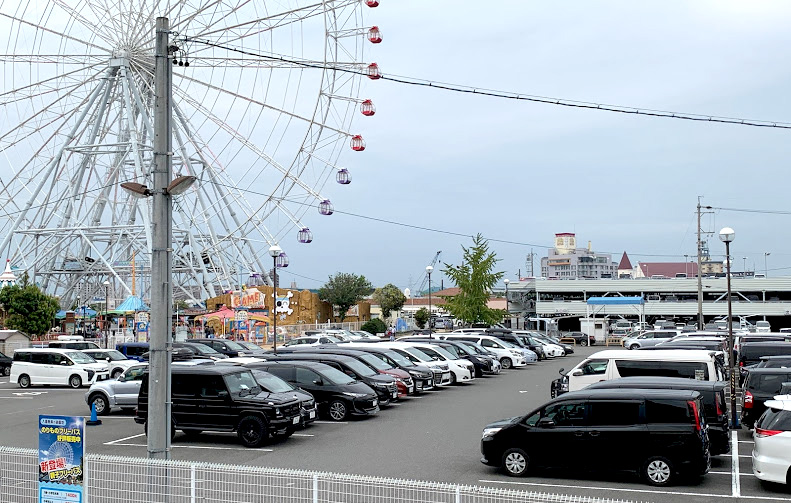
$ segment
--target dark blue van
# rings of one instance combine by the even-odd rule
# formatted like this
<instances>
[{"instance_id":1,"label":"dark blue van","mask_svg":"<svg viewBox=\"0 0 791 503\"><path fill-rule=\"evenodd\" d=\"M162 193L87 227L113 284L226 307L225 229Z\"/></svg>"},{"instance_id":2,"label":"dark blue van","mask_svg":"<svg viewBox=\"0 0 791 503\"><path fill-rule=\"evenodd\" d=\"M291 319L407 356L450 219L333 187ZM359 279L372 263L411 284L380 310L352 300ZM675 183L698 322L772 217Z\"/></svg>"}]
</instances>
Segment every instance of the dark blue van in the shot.
<instances>
[{"instance_id":1,"label":"dark blue van","mask_svg":"<svg viewBox=\"0 0 791 503\"><path fill-rule=\"evenodd\" d=\"M147 361L141 356L149 351L149 343L141 342L129 342L125 343L120 343L116 345L116 350L120 352L130 359L140 361Z\"/></svg>"}]
</instances>

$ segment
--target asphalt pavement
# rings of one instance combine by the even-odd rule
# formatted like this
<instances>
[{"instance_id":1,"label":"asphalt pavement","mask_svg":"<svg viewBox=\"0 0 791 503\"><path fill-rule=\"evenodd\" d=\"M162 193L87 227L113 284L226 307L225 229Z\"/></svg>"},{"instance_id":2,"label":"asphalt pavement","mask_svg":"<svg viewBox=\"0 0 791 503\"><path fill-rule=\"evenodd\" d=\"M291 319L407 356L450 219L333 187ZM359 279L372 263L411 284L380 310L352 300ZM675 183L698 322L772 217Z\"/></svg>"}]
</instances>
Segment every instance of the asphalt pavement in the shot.
<instances>
[{"instance_id":1,"label":"asphalt pavement","mask_svg":"<svg viewBox=\"0 0 791 503\"><path fill-rule=\"evenodd\" d=\"M288 439L257 449L245 449L233 434L204 434L192 440L179 431L173 440L172 459L190 461L294 468L457 483L662 503L693 502L714 502L724 498L740 501L791 501L791 492L783 486L763 485L752 475L750 455L752 448L751 433L746 430L737 431L737 449L728 455L713 457L711 472L699 480L681 481L672 487L659 489L646 485L633 474L615 473L539 473L523 478L512 478L480 463L480 439L483 426L494 420L525 414L549 400L549 386L561 367L570 368L587 355L604 348L599 346L592 348L577 348L575 355L529 365L525 368L505 371L500 375L477 379L471 383L448 387L404 400L382 410L377 416L338 423L319 421ZM85 390L54 387L21 388L0 377L0 445L35 448L37 416L41 414L88 415L89 411L84 399ZM115 412L102 418L104 424L87 429L88 452L138 457L146 457L146 440L142 426L136 424L129 413ZM595 464L595 453L572 452L568 455L586 455Z\"/></svg>"}]
</instances>

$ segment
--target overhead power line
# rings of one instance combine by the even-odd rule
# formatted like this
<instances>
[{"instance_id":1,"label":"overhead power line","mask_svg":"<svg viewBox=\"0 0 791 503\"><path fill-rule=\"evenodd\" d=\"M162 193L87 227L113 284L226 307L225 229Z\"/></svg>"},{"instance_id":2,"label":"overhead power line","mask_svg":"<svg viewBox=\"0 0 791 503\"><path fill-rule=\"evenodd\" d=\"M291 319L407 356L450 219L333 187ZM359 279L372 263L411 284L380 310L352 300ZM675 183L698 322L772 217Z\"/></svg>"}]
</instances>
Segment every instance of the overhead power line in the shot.
<instances>
[{"instance_id":1,"label":"overhead power line","mask_svg":"<svg viewBox=\"0 0 791 503\"><path fill-rule=\"evenodd\" d=\"M751 119L682 112L591 102L496 90L435 81L405 76L381 74L377 78L402 84L425 87L453 92L532 102L566 107L654 117L758 127L782 129L791 129L791 123L787 122ZM369 77L369 73L363 70L347 67L330 66L317 62L299 60L278 55L266 54L206 40L183 36L179 40L190 42L268 60L287 63L307 68L326 69Z\"/></svg>"}]
</instances>

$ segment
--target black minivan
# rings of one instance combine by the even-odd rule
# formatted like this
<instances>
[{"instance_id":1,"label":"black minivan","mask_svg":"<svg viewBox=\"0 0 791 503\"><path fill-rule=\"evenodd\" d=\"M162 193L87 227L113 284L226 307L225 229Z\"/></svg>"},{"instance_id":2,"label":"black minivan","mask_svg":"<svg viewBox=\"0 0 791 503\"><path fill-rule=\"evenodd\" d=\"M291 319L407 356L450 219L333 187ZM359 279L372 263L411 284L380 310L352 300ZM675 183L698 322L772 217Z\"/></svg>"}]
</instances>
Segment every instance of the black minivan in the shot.
<instances>
[{"instance_id":1,"label":"black minivan","mask_svg":"<svg viewBox=\"0 0 791 503\"><path fill-rule=\"evenodd\" d=\"M728 383L721 381L705 381L681 378L663 377L626 377L596 383L589 385L584 389L658 389L693 390L699 392L703 398L705 419L708 426L708 433L711 444L710 450L712 455L724 454L730 451L730 444L729 437L730 433L725 390Z\"/></svg>"},{"instance_id":2,"label":"black minivan","mask_svg":"<svg viewBox=\"0 0 791 503\"><path fill-rule=\"evenodd\" d=\"M759 419L766 409L765 402L780 394L784 383L791 382L791 368L755 368L750 370L743 385L741 418L743 423L751 428L758 419Z\"/></svg>"},{"instance_id":3,"label":"black minivan","mask_svg":"<svg viewBox=\"0 0 791 503\"><path fill-rule=\"evenodd\" d=\"M738 366L745 367L758 363L763 356L791 355L791 342L777 341L769 342L747 342L740 344L738 356Z\"/></svg>"},{"instance_id":4,"label":"black minivan","mask_svg":"<svg viewBox=\"0 0 791 503\"><path fill-rule=\"evenodd\" d=\"M484 427L481 443L482 463L503 468L509 476L523 476L535 467L547 468L624 470L637 471L650 485L665 486L681 475L700 476L708 472L710 465L709 442L706 430L703 399L699 392L687 390L605 389L576 391L564 394L528 414L492 423Z\"/></svg>"},{"instance_id":5,"label":"black minivan","mask_svg":"<svg viewBox=\"0 0 791 503\"><path fill-rule=\"evenodd\" d=\"M291 393L274 393L263 390L250 370L242 367L199 365L197 366L171 367L171 408L172 414L171 439L178 428L192 437L204 431L237 432L239 438L246 447L259 447L271 437L289 437L301 423L301 402ZM148 388L149 375L146 371L141 382L135 419L136 423L146 425L147 434Z\"/></svg>"},{"instance_id":6,"label":"black minivan","mask_svg":"<svg viewBox=\"0 0 791 503\"><path fill-rule=\"evenodd\" d=\"M252 370L258 369L263 370L299 387L312 394L318 405L319 413L335 421L343 421L350 415L373 415L379 412L378 399L376 393L366 384L358 381L333 367L317 362L301 360L284 360L280 361L264 361L245 365Z\"/></svg>"}]
</instances>

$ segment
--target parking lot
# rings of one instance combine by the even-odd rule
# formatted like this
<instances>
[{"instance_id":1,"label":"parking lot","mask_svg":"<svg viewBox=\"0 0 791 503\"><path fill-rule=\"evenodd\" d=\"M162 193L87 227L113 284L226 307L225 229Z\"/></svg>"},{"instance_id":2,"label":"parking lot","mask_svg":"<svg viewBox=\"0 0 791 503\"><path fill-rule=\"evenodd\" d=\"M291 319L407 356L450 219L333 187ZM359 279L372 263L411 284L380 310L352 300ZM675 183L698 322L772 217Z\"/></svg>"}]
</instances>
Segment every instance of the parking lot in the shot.
<instances>
[{"instance_id":1,"label":"parking lot","mask_svg":"<svg viewBox=\"0 0 791 503\"><path fill-rule=\"evenodd\" d=\"M738 442L730 454L713 458L711 472L701 481L683 481L669 488L657 489L644 484L634 474L590 473L537 473L525 478L514 479L480 463L479 444L482 426L494 420L523 414L549 400L549 384L561 367L570 368L587 355L602 348L578 348L575 355L530 365L524 369L505 371L499 376L481 378L470 384L448 387L404 400L382 410L377 416L338 423L320 421L285 440L257 449L243 448L234 434L204 434L193 441L179 431L173 441L173 459L216 463L261 465L501 487L656 502L687 501L713 502L723 497L745 500L791 501L791 492L780 486L764 486L752 475L750 455L752 447L750 431L737 431ZM88 415L84 398L85 390L51 387L21 388L0 377L0 445L31 448L36 447L36 422L38 414ZM88 451L96 453L146 457L146 440L142 426L133 422L131 414L115 412L103 418L103 425L88 428ZM591 465L596 466L595 453L568 453L590 457Z\"/></svg>"}]
</instances>

